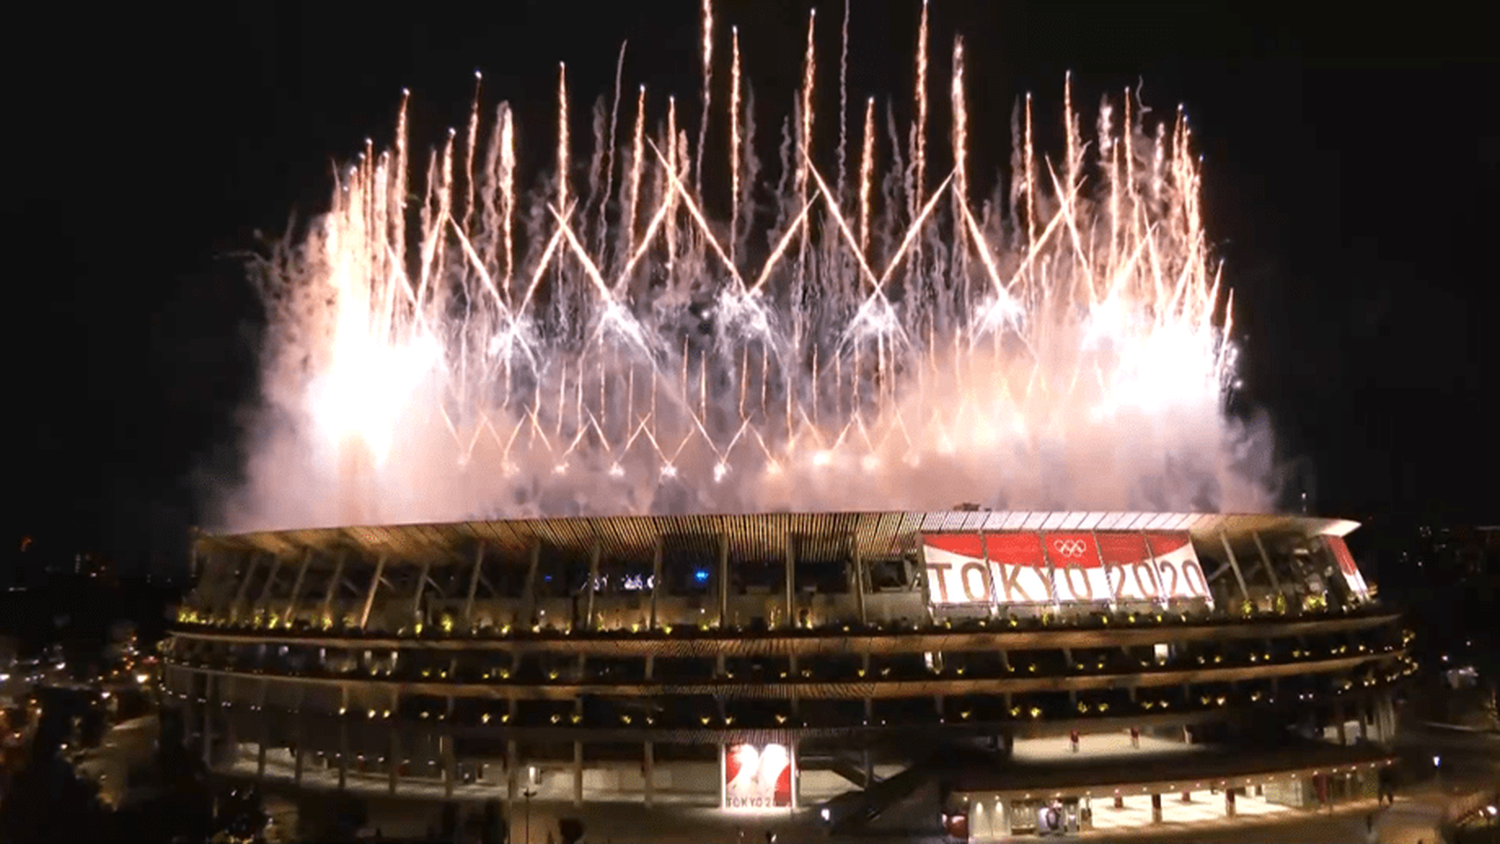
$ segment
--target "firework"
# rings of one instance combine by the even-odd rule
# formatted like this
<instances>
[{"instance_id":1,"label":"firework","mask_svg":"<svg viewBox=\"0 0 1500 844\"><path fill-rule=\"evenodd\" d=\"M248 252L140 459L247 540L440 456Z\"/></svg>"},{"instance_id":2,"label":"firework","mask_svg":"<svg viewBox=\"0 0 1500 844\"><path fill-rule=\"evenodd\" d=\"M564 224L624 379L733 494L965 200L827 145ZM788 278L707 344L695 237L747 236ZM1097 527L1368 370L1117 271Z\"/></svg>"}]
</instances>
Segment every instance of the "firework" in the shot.
<instances>
[{"instance_id":1,"label":"firework","mask_svg":"<svg viewBox=\"0 0 1500 844\"><path fill-rule=\"evenodd\" d=\"M1030 97L1016 120L1012 183L982 201L967 170L970 145L961 42L953 44L951 172L929 174L927 9L920 10L915 114L906 161L876 136L877 104L865 103L856 172L843 173L846 115L839 115L837 166L815 133L816 17L809 17L802 91L779 162L758 160L736 30L730 32L728 91L714 97L712 8L703 3L703 120L726 119L710 105L727 102L728 132L678 129L675 101L639 87L631 137L614 149L620 83L587 180L570 180L566 71L558 68L556 172L535 181L527 204L514 153L518 128L506 104L484 123L478 83L457 174L453 134L414 175L403 95L392 152L367 152L338 174L329 210L300 241L276 250L259 269L272 315L264 380L269 409L229 520L237 527L440 520L496 516L859 508L940 508L962 501L1012 509L1262 508L1261 486L1240 467L1244 433L1224 412L1234 368L1228 301L1201 227L1200 178L1184 116L1150 125L1125 91L1123 121L1104 103L1094 139L1085 138L1065 83L1066 157L1059 162L1034 150ZM749 204L751 180L770 193L769 171L785 186L772 206ZM728 153L727 197L703 168ZM709 215L708 206L730 208L726 222ZM717 136L728 150L704 149ZM886 160L898 176L880 179Z\"/></svg>"}]
</instances>

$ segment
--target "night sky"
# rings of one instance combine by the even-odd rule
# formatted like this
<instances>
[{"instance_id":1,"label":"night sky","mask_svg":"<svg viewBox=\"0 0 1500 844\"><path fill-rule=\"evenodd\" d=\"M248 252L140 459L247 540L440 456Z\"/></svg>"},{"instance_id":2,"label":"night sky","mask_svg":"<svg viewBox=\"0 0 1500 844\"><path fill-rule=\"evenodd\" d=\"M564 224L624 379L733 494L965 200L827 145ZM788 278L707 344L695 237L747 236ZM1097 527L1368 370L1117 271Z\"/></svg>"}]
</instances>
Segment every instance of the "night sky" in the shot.
<instances>
[{"instance_id":1,"label":"night sky","mask_svg":"<svg viewBox=\"0 0 1500 844\"><path fill-rule=\"evenodd\" d=\"M463 11L440 4L409 4L422 12L372 14L381 4L202 4L186 15L125 4L100 12L68 4L32 5L8 26L9 319L5 413L12 431L6 542L26 534L115 556L125 570L181 560L205 490L235 475L239 426L254 395L260 309L236 258L258 230L280 233L292 212L319 212L330 190L329 168L358 152L366 136L388 142L402 86L413 89L413 140L422 148L465 122L474 69L484 70L487 110L503 98L519 109L523 163L551 154L556 62L568 62L576 141L587 136L587 107L611 89L620 41L627 38L626 91L644 81L657 96L674 91L689 125L695 127L699 85L698 3L686 0L604 4L593 0L509 1ZM1306 4L1185 12L1175 4L1054 9L1057 4L932 0L933 132L946 149L948 63L954 32L966 35L975 179L989 184L1009 155L1008 117L1019 93L1035 92L1038 121L1059 125L1064 73L1071 68L1086 127L1101 94L1144 82L1144 100L1163 113L1185 103L1205 162L1207 225L1236 296L1236 335L1244 350L1242 403L1268 413L1316 513L1500 521L1496 314L1500 125L1493 107L1500 75L1487 30L1473 14L1429 4L1403 7L1399 17L1338 17ZM808 2L717 0L717 106L727 91L728 24L737 23L766 156L800 78ZM855 0L850 51L851 112L870 94L890 96L901 120L909 113L918 0ZM839 2L823 2L819 17L821 123L831 128L836 115Z\"/></svg>"}]
</instances>

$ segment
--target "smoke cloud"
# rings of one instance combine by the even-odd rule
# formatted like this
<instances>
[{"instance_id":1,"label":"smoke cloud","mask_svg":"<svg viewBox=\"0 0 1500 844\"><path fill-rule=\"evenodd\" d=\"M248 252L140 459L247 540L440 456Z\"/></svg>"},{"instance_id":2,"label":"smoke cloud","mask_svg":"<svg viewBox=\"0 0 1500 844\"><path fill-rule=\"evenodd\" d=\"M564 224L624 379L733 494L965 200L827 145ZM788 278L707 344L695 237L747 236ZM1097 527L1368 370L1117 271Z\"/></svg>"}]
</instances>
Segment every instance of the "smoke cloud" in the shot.
<instances>
[{"instance_id":1,"label":"smoke cloud","mask_svg":"<svg viewBox=\"0 0 1500 844\"><path fill-rule=\"evenodd\" d=\"M1014 120L1013 180L980 198L962 169L917 180L930 131L967 152L961 88L951 129L916 127L899 140L890 114L879 137L850 139L862 152L843 176L818 170L822 152L796 115L783 126L779 166L761 163L748 113L733 115L741 142L724 163L755 183L711 203L733 203L731 220L711 218L691 176L690 133L654 99L628 94L591 115L596 152L583 173L553 173L528 187L516 171L510 109L418 157L409 150L404 103L392 150L366 153L339 174L327 213L270 250L254 267L268 313L260 405L251 428L243 486L225 494L221 527L232 530L560 515L945 508L964 501L1001 509L1263 511L1275 501L1273 444L1265 418L1237 419L1225 410L1236 367L1228 322L1233 307L1201 228L1199 174L1184 120L1155 123L1105 102L1092 138L1069 113L1066 149L1054 157L1033 150L1030 105ZM725 100L750 102L748 89Z\"/></svg>"}]
</instances>

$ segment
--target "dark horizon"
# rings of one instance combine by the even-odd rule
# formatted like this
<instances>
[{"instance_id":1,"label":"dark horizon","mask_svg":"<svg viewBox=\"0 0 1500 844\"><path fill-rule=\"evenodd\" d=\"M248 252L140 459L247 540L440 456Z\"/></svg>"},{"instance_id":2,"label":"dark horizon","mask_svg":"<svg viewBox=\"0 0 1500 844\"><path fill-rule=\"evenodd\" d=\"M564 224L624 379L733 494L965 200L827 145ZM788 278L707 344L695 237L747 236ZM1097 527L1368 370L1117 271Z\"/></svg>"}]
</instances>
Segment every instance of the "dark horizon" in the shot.
<instances>
[{"instance_id":1,"label":"dark horizon","mask_svg":"<svg viewBox=\"0 0 1500 844\"><path fill-rule=\"evenodd\" d=\"M367 138L388 140L403 86L412 88L413 148L426 148L466 121L475 68L484 71L485 109L507 99L518 110L523 159L546 156L552 145L557 61L568 63L575 157L586 147L588 108L612 90L621 41L628 39L623 90L645 82L658 97L675 92L684 126L696 128L700 78L698 2L606 9L560 1L440 17L432 9L376 19L351 7L223 6L179 18L113 9L67 25L29 10L48 58L9 77L21 83L13 111L27 126L17 217L27 223L16 253L36 268L16 274L11 389L21 429L13 542L31 535L105 553L125 567L164 571L185 559L189 526L208 523L207 493L235 474L244 412L253 405L260 307L236 257L255 245L254 231L279 235L293 213L304 219L326 205L332 164L350 160ZM934 0L930 38L933 135L946 137L946 89L953 34L965 36L974 179L989 189L1009 158L1009 119L1018 95L1034 92L1039 127L1059 124L1064 74L1072 70L1075 106L1089 120L1101 94L1139 85L1158 114L1185 105L1204 164L1206 224L1235 300L1244 407L1270 414L1284 460L1307 493L1311 513L1390 521L1500 522L1500 458L1493 444L1496 342L1486 325L1500 295L1485 277L1484 238L1495 222L1490 197L1500 185L1500 129L1485 103L1500 75L1474 28L1432 10L1419 18L1319 21L1298 7L1258 4L1213 11L1089 9ZM759 144L769 159L801 74L808 2L715 2L715 109L723 107L729 26L738 24L746 75L755 88ZM852 10L849 74L851 136L865 95L888 96L904 132L911 93L919 1ZM840 2L819 3L819 141L830 156L836 139Z\"/></svg>"}]
</instances>

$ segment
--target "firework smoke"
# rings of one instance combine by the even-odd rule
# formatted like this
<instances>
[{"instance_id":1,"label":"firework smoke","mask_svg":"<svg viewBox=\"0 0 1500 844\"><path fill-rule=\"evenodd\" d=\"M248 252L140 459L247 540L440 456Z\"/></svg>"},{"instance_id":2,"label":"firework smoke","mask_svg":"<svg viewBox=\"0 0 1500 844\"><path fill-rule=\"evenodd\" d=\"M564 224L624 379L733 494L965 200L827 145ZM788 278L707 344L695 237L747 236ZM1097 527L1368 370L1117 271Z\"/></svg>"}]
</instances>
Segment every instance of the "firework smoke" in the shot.
<instances>
[{"instance_id":1,"label":"firework smoke","mask_svg":"<svg viewBox=\"0 0 1500 844\"><path fill-rule=\"evenodd\" d=\"M584 178L569 170L566 72L558 70L557 173L526 185L515 165L516 123L504 103L483 123L478 88L467 131L413 160L403 98L392 150L377 153L371 145L336 180L329 212L257 267L271 317L263 378L265 404L242 488L231 497L225 521L233 529L547 515L851 509L942 509L962 501L1009 509L1260 510L1269 503L1269 440L1224 412L1234 373L1229 294L1221 288L1200 221L1199 176L1183 117L1149 125L1129 94L1100 108L1093 138L1085 138L1067 88L1065 158L1046 158L1033 149L1030 98L1014 119L1013 182L979 203L971 193L962 42L952 48L952 172L932 172L927 151L928 45L918 44L917 114L906 153L876 137L876 103L867 103L851 172L820 172L813 93L818 77L811 17L802 91L783 131L779 167L758 161L736 33L728 51L713 52L710 3L704 2L704 105L730 124L726 151L704 148L705 130L678 129L675 105L640 89L634 102L595 108L594 153ZM730 220L711 219L704 209L703 168L728 165ZM751 204L770 170L781 175L776 202ZM712 56L730 56L729 74L712 77ZM635 121L616 149L616 117ZM667 113L664 127L649 129L651 110ZM712 96L712 79L728 79L728 91Z\"/></svg>"}]
</instances>

